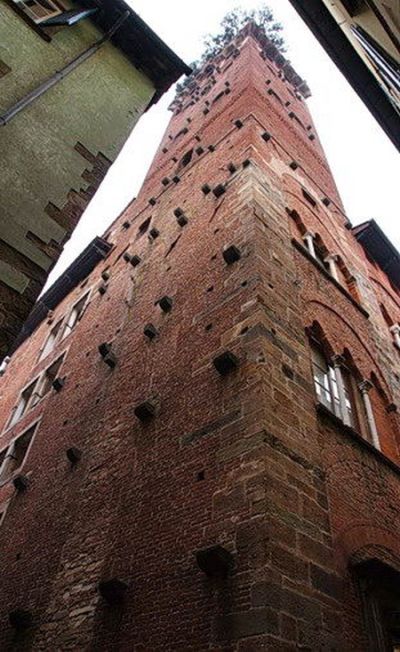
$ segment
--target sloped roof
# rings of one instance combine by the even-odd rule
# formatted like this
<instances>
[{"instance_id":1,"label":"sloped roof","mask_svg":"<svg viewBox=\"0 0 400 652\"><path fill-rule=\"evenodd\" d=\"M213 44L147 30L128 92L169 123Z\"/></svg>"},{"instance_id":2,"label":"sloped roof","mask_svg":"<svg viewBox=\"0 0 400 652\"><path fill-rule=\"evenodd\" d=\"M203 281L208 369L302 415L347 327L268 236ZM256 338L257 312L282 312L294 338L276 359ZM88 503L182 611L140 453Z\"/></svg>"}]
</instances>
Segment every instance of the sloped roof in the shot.
<instances>
[{"instance_id":1,"label":"sloped roof","mask_svg":"<svg viewBox=\"0 0 400 652\"><path fill-rule=\"evenodd\" d=\"M289 0L337 66L397 148L400 149L400 140L399 115L389 98L348 39L326 6L324 0Z\"/></svg>"},{"instance_id":2,"label":"sloped roof","mask_svg":"<svg viewBox=\"0 0 400 652\"><path fill-rule=\"evenodd\" d=\"M27 339L47 316L50 310L54 310L59 303L80 283L84 280L95 267L100 260L104 259L111 249L112 245L102 238L96 237L82 252L43 295L38 300L34 306L19 335L13 346L12 353Z\"/></svg>"},{"instance_id":3,"label":"sloped roof","mask_svg":"<svg viewBox=\"0 0 400 652\"><path fill-rule=\"evenodd\" d=\"M395 287L400 288L400 254L378 225L374 220L369 220L353 228L352 231L358 241L363 247L370 258L372 258L386 274Z\"/></svg>"},{"instance_id":4,"label":"sloped roof","mask_svg":"<svg viewBox=\"0 0 400 652\"><path fill-rule=\"evenodd\" d=\"M98 10L89 17L91 21L104 32L108 32L122 15L129 10L129 15L111 38L111 42L122 51L135 67L141 70L153 83L156 89L156 94L151 103L156 102L163 93L183 74L190 74L191 70L157 35L124 0L79 0L79 7Z\"/></svg>"}]
</instances>

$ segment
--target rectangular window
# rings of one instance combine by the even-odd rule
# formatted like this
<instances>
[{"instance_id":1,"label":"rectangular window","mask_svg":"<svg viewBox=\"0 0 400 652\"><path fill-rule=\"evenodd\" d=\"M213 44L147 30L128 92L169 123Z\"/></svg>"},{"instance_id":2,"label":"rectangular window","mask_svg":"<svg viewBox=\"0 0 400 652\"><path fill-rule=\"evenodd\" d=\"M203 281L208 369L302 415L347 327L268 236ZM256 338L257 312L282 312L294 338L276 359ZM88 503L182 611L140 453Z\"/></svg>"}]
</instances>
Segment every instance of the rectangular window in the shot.
<instances>
[{"instance_id":1,"label":"rectangular window","mask_svg":"<svg viewBox=\"0 0 400 652\"><path fill-rule=\"evenodd\" d=\"M20 420L25 413L27 409L33 395L38 379L35 379L27 388L23 390L21 394L18 402L12 414L9 422L8 427L10 427Z\"/></svg>"},{"instance_id":2,"label":"rectangular window","mask_svg":"<svg viewBox=\"0 0 400 652\"><path fill-rule=\"evenodd\" d=\"M0 482L4 482L10 479L12 475L21 468L25 460L32 439L37 427L36 423L11 443L6 450L2 452L2 461L0 469Z\"/></svg>"},{"instance_id":3,"label":"rectangular window","mask_svg":"<svg viewBox=\"0 0 400 652\"><path fill-rule=\"evenodd\" d=\"M50 332L46 340L39 359L40 360L44 359L54 348L59 334L61 330L62 322L64 320L60 319L50 331Z\"/></svg>"},{"instance_id":4,"label":"rectangular window","mask_svg":"<svg viewBox=\"0 0 400 652\"><path fill-rule=\"evenodd\" d=\"M88 291L73 307L65 324L62 339L66 337L73 330L77 323L81 318L87 302L89 295Z\"/></svg>"},{"instance_id":5,"label":"rectangular window","mask_svg":"<svg viewBox=\"0 0 400 652\"><path fill-rule=\"evenodd\" d=\"M31 399L30 407L33 407L35 405L51 390L53 382L58 375L59 370L63 362L65 354L63 354L48 367L43 374L38 382L34 392Z\"/></svg>"},{"instance_id":6,"label":"rectangular window","mask_svg":"<svg viewBox=\"0 0 400 652\"><path fill-rule=\"evenodd\" d=\"M52 0L13 0L14 3L30 18L36 23L38 24L46 20L51 17L61 14L63 10L57 3Z\"/></svg>"}]
</instances>

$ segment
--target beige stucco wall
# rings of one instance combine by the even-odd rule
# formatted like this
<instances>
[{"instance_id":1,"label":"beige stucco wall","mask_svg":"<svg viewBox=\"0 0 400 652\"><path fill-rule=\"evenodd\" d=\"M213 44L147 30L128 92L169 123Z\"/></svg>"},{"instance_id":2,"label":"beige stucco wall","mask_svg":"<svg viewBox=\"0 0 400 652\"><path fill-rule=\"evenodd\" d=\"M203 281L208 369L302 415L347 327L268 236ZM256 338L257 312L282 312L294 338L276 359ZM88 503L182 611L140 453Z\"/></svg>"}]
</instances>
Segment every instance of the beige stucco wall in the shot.
<instances>
[{"instance_id":1,"label":"beige stucco wall","mask_svg":"<svg viewBox=\"0 0 400 652\"><path fill-rule=\"evenodd\" d=\"M154 94L153 84L111 43L106 43L103 47L65 78L17 115L6 126L0 126L0 261L3 249L12 249L26 257L24 264L16 260L16 273L10 269L10 260L0 268L0 322L6 318L7 309L1 295L1 285L7 286L7 300L10 301L9 290L26 294L32 291L30 263L36 283L42 272L46 272L43 281L54 261L54 256L25 235L30 231L44 243L64 243L69 225L58 223L44 212L49 202L60 208L65 205L69 191L73 189L77 191L88 186L80 175L92 165L73 147L80 141L94 156L100 152L113 161L127 137ZM0 60L12 69L0 79L0 115L103 36L88 19L57 32L50 42L46 42L7 5L2 1L0 5Z\"/></svg>"},{"instance_id":2,"label":"beige stucco wall","mask_svg":"<svg viewBox=\"0 0 400 652\"><path fill-rule=\"evenodd\" d=\"M122 144L147 105L154 91L151 82L132 66L115 47L108 43L101 50L14 118L9 124L0 128L0 150L2 154L0 165L0 236L46 270L50 262L34 245L23 238L25 229L33 230L44 242L51 238L60 243L66 232L44 214L43 210L49 201L61 207L65 202L68 191L72 188L79 190L82 184L81 174L88 164L73 148L77 141L81 142L94 154L100 151L113 161ZM97 29L87 20L58 32L50 43L45 42L6 5L0 4L0 58L11 67L11 72L1 79L0 109L2 113L93 43L101 36Z\"/></svg>"}]
</instances>

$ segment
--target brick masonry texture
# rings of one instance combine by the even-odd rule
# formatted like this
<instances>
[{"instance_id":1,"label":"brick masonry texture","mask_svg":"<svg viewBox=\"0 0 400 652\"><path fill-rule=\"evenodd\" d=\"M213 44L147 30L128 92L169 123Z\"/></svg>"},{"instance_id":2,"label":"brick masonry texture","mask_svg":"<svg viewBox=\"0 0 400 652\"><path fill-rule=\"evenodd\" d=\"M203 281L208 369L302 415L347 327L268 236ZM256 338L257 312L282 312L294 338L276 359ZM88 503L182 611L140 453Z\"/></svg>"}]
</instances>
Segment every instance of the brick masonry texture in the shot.
<instances>
[{"instance_id":1,"label":"brick masonry texture","mask_svg":"<svg viewBox=\"0 0 400 652\"><path fill-rule=\"evenodd\" d=\"M44 321L16 352L1 382L1 448L37 420L39 425L21 471L31 480L26 492L16 493L10 481L0 486L0 503L9 505L0 528L2 575L0 602L0 650L105 650L138 651L234 650L239 652L307 650L367 650L360 599L352 574L352 563L374 557L400 569L399 413L386 409L399 401L400 358L380 309L382 303L397 321L400 313L399 297L384 274L370 262L352 234L305 101L263 51L257 33L247 30L198 79L198 85L172 106L173 116L139 195L105 234L114 246L107 258L59 305L51 319L53 326L88 289L91 293L86 310L73 331L42 361L38 359L51 325ZM306 328L319 328L334 353L349 352L362 377L374 380L371 395L383 452L317 409ZM65 350L66 356L60 374L66 381L60 392L50 392L12 428L5 427L22 388ZM326 250L340 255L340 283L334 283L304 252L302 233L316 232ZM196 564L195 551L219 544L233 554L234 568L226 578L207 577ZM128 585L122 605L110 605L99 595L98 582L117 577ZM32 612L34 624L27 632L14 633L7 614L17 607ZM227 349L238 357L239 368L221 377L211 361ZM142 423L134 414L135 407L146 400L155 406L155 416ZM99 354L98 345L111 342L117 365L112 370ZM221 252L233 244L240 250L240 259L228 266ZM71 445L83 452L80 461L72 467L65 454ZM164 295L173 299L171 311L163 313L158 302ZM110 273L105 294L97 292L105 269ZM157 335L149 340L142 331L149 322L156 327ZM188 221L181 227L174 212L178 207ZM126 259L126 253L141 257L135 268ZM212 190L222 183L223 193L202 192L207 183ZM304 198L302 188L317 200L314 207ZM151 227L160 233L148 238Z\"/></svg>"}]
</instances>

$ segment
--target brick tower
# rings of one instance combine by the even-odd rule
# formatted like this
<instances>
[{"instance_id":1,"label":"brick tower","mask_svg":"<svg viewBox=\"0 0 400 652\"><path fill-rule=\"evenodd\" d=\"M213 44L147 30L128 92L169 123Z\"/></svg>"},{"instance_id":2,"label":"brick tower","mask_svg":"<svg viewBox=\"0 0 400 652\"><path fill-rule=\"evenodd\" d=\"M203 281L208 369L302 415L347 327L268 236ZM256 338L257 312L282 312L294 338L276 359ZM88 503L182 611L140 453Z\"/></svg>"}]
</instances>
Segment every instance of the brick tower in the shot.
<instances>
[{"instance_id":1,"label":"brick tower","mask_svg":"<svg viewBox=\"0 0 400 652\"><path fill-rule=\"evenodd\" d=\"M173 117L138 197L103 236L87 249L39 303L26 326L24 339L1 379L1 550L0 650L109 650L146 652L200 650L348 650L354 651L395 649L399 634L400 504L398 402L400 377L399 255L373 221L351 229L304 100L309 91L288 62L253 24L249 24L232 44L202 70L172 106Z\"/></svg>"}]
</instances>

